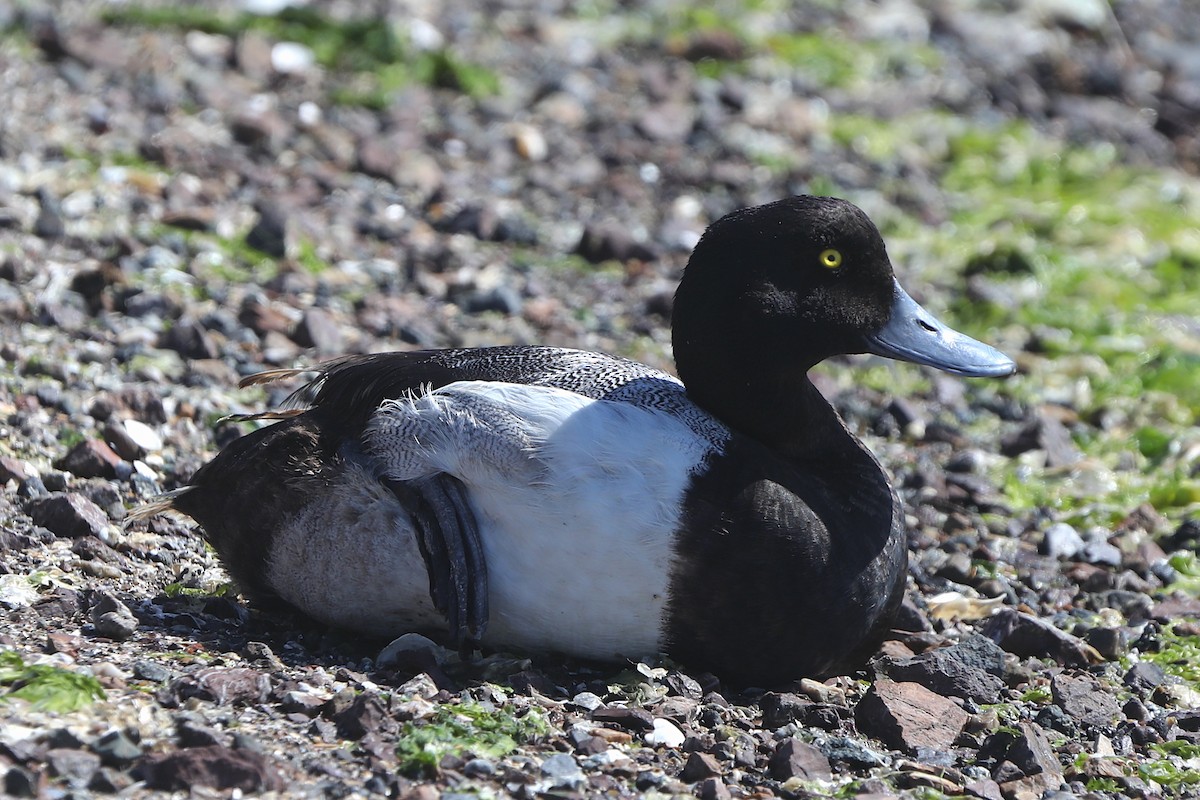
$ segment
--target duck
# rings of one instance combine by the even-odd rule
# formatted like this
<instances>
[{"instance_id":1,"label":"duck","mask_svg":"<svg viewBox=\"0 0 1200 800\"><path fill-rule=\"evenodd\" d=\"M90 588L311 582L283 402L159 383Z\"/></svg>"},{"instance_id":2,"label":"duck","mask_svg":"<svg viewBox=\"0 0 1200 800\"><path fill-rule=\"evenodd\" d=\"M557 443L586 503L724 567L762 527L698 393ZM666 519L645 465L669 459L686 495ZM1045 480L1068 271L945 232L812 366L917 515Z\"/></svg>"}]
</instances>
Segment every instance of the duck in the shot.
<instances>
[{"instance_id":1,"label":"duck","mask_svg":"<svg viewBox=\"0 0 1200 800\"><path fill-rule=\"evenodd\" d=\"M969 377L1003 377L1016 369L1005 354L940 322L900 287L878 228L861 209L844 199L801 195L734 211L711 224L696 244L680 279L672 309L672 348L677 376L622 357L537 344L351 355L319 365L293 397L294 407L260 415L277 420L233 441L151 511L178 511L196 520L237 586L253 602L281 602L328 626L382 641L416 631L464 649L502 650L617 663L658 656L742 685L771 686L860 666L887 631L904 595L908 559L903 507L878 459L850 430L808 377L813 366L835 355L868 353ZM300 370L274 370L242 383L278 380Z\"/></svg>"}]
</instances>

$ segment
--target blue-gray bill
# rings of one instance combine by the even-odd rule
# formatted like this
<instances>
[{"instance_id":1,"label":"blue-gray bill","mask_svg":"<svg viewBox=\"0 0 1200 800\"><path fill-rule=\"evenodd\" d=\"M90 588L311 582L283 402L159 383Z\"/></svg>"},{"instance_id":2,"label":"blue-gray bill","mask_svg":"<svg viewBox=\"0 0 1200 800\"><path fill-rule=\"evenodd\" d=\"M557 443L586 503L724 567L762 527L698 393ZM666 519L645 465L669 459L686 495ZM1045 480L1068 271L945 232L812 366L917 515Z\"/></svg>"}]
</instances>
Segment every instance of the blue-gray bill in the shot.
<instances>
[{"instance_id":1,"label":"blue-gray bill","mask_svg":"<svg viewBox=\"0 0 1200 800\"><path fill-rule=\"evenodd\" d=\"M1017 367L1012 360L994 348L957 331L938 320L908 295L897 281L889 322L877 332L865 336L866 352L914 363L932 366L947 372L969 377L996 377L1012 374Z\"/></svg>"}]
</instances>

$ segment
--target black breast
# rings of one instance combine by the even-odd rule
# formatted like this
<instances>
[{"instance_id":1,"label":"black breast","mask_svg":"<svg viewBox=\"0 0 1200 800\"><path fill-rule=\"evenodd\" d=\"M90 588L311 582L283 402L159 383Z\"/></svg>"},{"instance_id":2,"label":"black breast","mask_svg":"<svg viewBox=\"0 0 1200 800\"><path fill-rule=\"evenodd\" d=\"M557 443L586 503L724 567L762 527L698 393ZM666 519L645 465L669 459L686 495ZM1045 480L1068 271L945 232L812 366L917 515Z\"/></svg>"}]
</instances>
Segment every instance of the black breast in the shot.
<instances>
[{"instance_id":1,"label":"black breast","mask_svg":"<svg viewBox=\"0 0 1200 800\"><path fill-rule=\"evenodd\" d=\"M783 459L746 437L735 437L723 454L712 457L688 489L672 582L669 626L670 654L684 662L708 668L726 679L768 686L807 676L819 676L852 665L863 648L872 646L887 627L903 595L907 558L902 508L874 457L857 445L845 458L804 466Z\"/></svg>"}]
</instances>

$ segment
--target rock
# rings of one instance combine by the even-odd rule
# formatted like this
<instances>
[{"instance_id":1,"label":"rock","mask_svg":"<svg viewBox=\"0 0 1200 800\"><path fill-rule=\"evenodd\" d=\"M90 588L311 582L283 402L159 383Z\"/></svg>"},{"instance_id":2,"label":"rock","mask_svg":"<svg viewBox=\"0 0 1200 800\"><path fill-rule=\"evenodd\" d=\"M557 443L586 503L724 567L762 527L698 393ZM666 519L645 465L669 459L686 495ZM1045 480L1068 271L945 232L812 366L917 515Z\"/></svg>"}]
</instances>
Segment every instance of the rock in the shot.
<instances>
[{"instance_id":1,"label":"rock","mask_svg":"<svg viewBox=\"0 0 1200 800\"><path fill-rule=\"evenodd\" d=\"M672 748L677 748L682 746L686 740L686 737L680 728L672 721L661 718L653 718L653 729L644 737L648 745Z\"/></svg>"},{"instance_id":2,"label":"rock","mask_svg":"<svg viewBox=\"0 0 1200 800\"><path fill-rule=\"evenodd\" d=\"M793 722L801 720L805 713L815 704L811 701L793 693L777 693L771 692L764 695L760 701L760 707L763 715L762 724L764 728L773 730Z\"/></svg>"},{"instance_id":3,"label":"rock","mask_svg":"<svg viewBox=\"0 0 1200 800\"><path fill-rule=\"evenodd\" d=\"M88 536L103 537L109 528L108 516L97 505L80 494L56 492L44 497L35 497L26 503L25 511L34 523L48 529L57 536L73 538Z\"/></svg>"},{"instance_id":4,"label":"rock","mask_svg":"<svg viewBox=\"0 0 1200 800\"><path fill-rule=\"evenodd\" d=\"M377 734L380 730L387 713L383 703L378 696L371 694L361 694L356 696L348 706L328 716L336 724L339 736L352 740L358 740L369 734Z\"/></svg>"},{"instance_id":5,"label":"rock","mask_svg":"<svg viewBox=\"0 0 1200 800\"><path fill-rule=\"evenodd\" d=\"M1053 702L1073 719L1084 724L1099 727L1111 726L1119 717L1121 710L1119 701L1098 679L1086 673L1068 673L1064 672L1051 677L1051 687Z\"/></svg>"},{"instance_id":6,"label":"rock","mask_svg":"<svg viewBox=\"0 0 1200 800\"><path fill-rule=\"evenodd\" d=\"M655 718L648 712L642 709L608 705L594 709L591 713L591 719L596 722L613 724L634 732L648 732L655 729Z\"/></svg>"},{"instance_id":7,"label":"rock","mask_svg":"<svg viewBox=\"0 0 1200 800\"><path fill-rule=\"evenodd\" d=\"M0 459L0 486L11 480L19 484L28 479L31 475L25 463L19 459L9 456L2 456Z\"/></svg>"},{"instance_id":8,"label":"rock","mask_svg":"<svg viewBox=\"0 0 1200 800\"><path fill-rule=\"evenodd\" d=\"M78 443L66 455L54 462L55 468L64 470L82 478L113 478L122 460L120 456L103 441L88 438Z\"/></svg>"},{"instance_id":9,"label":"rock","mask_svg":"<svg viewBox=\"0 0 1200 800\"><path fill-rule=\"evenodd\" d=\"M1083 549L1084 541L1075 528L1066 523L1059 522L1048 527L1039 546L1039 552L1057 559L1071 559Z\"/></svg>"},{"instance_id":10,"label":"rock","mask_svg":"<svg viewBox=\"0 0 1200 800\"><path fill-rule=\"evenodd\" d=\"M1057 629L1050 623L1008 607L1002 608L983 623L981 633L996 643L1006 651L1022 657L1050 657L1065 666L1085 666L1102 662L1103 658L1090 646L1076 637Z\"/></svg>"},{"instance_id":11,"label":"rock","mask_svg":"<svg viewBox=\"0 0 1200 800\"><path fill-rule=\"evenodd\" d=\"M1119 628L1097 627L1087 631L1084 638L1088 645L1092 646L1106 661L1116 661L1126 652L1128 645L1128 638L1125 629Z\"/></svg>"},{"instance_id":12,"label":"rock","mask_svg":"<svg viewBox=\"0 0 1200 800\"><path fill-rule=\"evenodd\" d=\"M171 671L165 667L153 661L142 659L133 663L132 668L133 675L137 678L157 683L163 683L170 679L172 675Z\"/></svg>"},{"instance_id":13,"label":"rock","mask_svg":"<svg viewBox=\"0 0 1200 800\"><path fill-rule=\"evenodd\" d=\"M310 347L315 349L319 356L326 357L341 354L345 348L341 330L331 313L319 308L310 308L305 310L303 317L293 333L293 340L302 347Z\"/></svg>"},{"instance_id":14,"label":"rock","mask_svg":"<svg viewBox=\"0 0 1200 800\"><path fill-rule=\"evenodd\" d=\"M514 150L522 158L528 161L535 162L544 161L549 154L549 147L544 135L538 127L527 124L515 124L512 130L511 136Z\"/></svg>"},{"instance_id":15,"label":"rock","mask_svg":"<svg viewBox=\"0 0 1200 800\"><path fill-rule=\"evenodd\" d=\"M1000 447L1002 455L1014 457L1032 450L1042 450L1045 454L1045 466L1051 468L1068 466L1077 462L1082 458L1082 454L1074 444L1068 430L1056 417L1044 412L1037 412L1035 418L1020 430L1002 438Z\"/></svg>"},{"instance_id":16,"label":"rock","mask_svg":"<svg viewBox=\"0 0 1200 800\"><path fill-rule=\"evenodd\" d=\"M121 730L112 730L98 738L91 746L92 751L98 755L105 766L120 768L124 768L142 756L142 749Z\"/></svg>"},{"instance_id":17,"label":"rock","mask_svg":"<svg viewBox=\"0 0 1200 800\"><path fill-rule=\"evenodd\" d=\"M725 783L720 778L715 777L702 780L695 788L695 793L699 800L730 800L732 795Z\"/></svg>"},{"instance_id":18,"label":"rock","mask_svg":"<svg viewBox=\"0 0 1200 800\"><path fill-rule=\"evenodd\" d=\"M920 749L945 750L952 745L969 719L968 713L951 701L916 683L897 683L890 680L877 680L855 708L855 720L860 731L882 741L890 747L914 754Z\"/></svg>"},{"instance_id":19,"label":"rock","mask_svg":"<svg viewBox=\"0 0 1200 800\"><path fill-rule=\"evenodd\" d=\"M694 751L688 757L687 761L679 774L679 779L686 783L695 783L713 777L719 777L722 773L720 762L711 754L698 751Z\"/></svg>"},{"instance_id":20,"label":"rock","mask_svg":"<svg viewBox=\"0 0 1200 800\"><path fill-rule=\"evenodd\" d=\"M71 787L75 789L83 789L87 787L101 766L101 757L85 750L70 748L55 748L48 751L45 757L53 773L64 780Z\"/></svg>"},{"instance_id":21,"label":"rock","mask_svg":"<svg viewBox=\"0 0 1200 800\"><path fill-rule=\"evenodd\" d=\"M285 75L300 74L308 71L315 65L315 55L309 47L296 42L283 41L273 44L270 53L270 63L275 72Z\"/></svg>"},{"instance_id":22,"label":"rock","mask_svg":"<svg viewBox=\"0 0 1200 800\"><path fill-rule=\"evenodd\" d=\"M1123 678L1123 682L1134 691L1143 693L1151 691L1164 683L1168 680L1166 673L1159 665L1146 661L1141 661L1132 665Z\"/></svg>"},{"instance_id":23,"label":"rock","mask_svg":"<svg viewBox=\"0 0 1200 800\"><path fill-rule=\"evenodd\" d=\"M57 239L65 236L65 224L63 220L60 204L47 187L40 187L37 192L40 209L34 225L34 234L44 239Z\"/></svg>"},{"instance_id":24,"label":"rock","mask_svg":"<svg viewBox=\"0 0 1200 800\"><path fill-rule=\"evenodd\" d=\"M282 209L272 204L262 204L258 209L259 216L257 221L246 235L245 240L247 245L273 258L285 258L287 251L287 219Z\"/></svg>"},{"instance_id":25,"label":"rock","mask_svg":"<svg viewBox=\"0 0 1200 800\"><path fill-rule=\"evenodd\" d=\"M655 141L671 143L680 143L686 140L695 125L695 113L690 105L672 101L668 101L650 107L639 116L636 125L638 131L647 138Z\"/></svg>"},{"instance_id":26,"label":"rock","mask_svg":"<svg viewBox=\"0 0 1200 800\"><path fill-rule=\"evenodd\" d=\"M237 789L246 792L279 791L285 789L285 781L275 762L264 754L242 750L234 750L219 746L190 748L147 758L140 767L148 788L166 791L190 791L195 785L224 791Z\"/></svg>"},{"instance_id":27,"label":"rock","mask_svg":"<svg viewBox=\"0 0 1200 800\"><path fill-rule=\"evenodd\" d=\"M997 765L993 771L993 777L1000 785L1004 798L1038 798L1048 791L1056 789L1063 783L1062 768L1042 729L1034 723L1020 722L1015 731L1003 731L988 738L979 752L994 758Z\"/></svg>"},{"instance_id":28,"label":"rock","mask_svg":"<svg viewBox=\"0 0 1200 800\"><path fill-rule=\"evenodd\" d=\"M138 621L129 608L116 597L106 592L99 592L91 610L93 626L97 635L120 641L128 640L138 630Z\"/></svg>"},{"instance_id":29,"label":"rock","mask_svg":"<svg viewBox=\"0 0 1200 800\"><path fill-rule=\"evenodd\" d=\"M627 230L613 225L588 225L574 252L593 263L601 263L610 259L624 262L633 260L654 261L658 260L658 254L652 247L634 240Z\"/></svg>"},{"instance_id":30,"label":"rock","mask_svg":"<svg viewBox=\"0 0 1200 800\"><path fill-rule=\"evenodd\" d=\"M173 689L178 696L184 699L194 697L221 705L264 703L269 695L271 686L269 677L264 673L245 667L224 668L220 667L209 667L175 681Z\"/></svg>"},{"instance_id":31,"label":"rock","mask_svg":"<svg viewBox=\"0 0 1200 800\"><path fill-rule=\"evenodd\" d=\"M775 779L781 781L797 778L807 781L820 780L828 780L833 776L828 758L818 748L794 738L783 741L778 747L769 762L770 775Z\"/></svg>"},{"instance_id":32,"label":"rock","mask_svg":"<svg viewBox=\"0 0 1200 800\"><path fill-rule=\"evenodd\" d=\"M915 682L940 694L969 699L982 703L997 703L1004 688L1003 680L1004 658L1003 651L988 638L973 634L960 643L948 647L932 649L916 656L884 664L884 670L893 680Z\"/></svg>"},{"instance_id":33,"label":"rock","mask_svg":"<svg viewBox=\"0 0 1200 800\"><path fill-rule=\"evenodd\" d=\"M546 777L552 788L580 789L586 781L585 775L573 756L567 753L559 753L548 757L542 762L540 769L542 775Z\"/></svg>"}]
</instances>

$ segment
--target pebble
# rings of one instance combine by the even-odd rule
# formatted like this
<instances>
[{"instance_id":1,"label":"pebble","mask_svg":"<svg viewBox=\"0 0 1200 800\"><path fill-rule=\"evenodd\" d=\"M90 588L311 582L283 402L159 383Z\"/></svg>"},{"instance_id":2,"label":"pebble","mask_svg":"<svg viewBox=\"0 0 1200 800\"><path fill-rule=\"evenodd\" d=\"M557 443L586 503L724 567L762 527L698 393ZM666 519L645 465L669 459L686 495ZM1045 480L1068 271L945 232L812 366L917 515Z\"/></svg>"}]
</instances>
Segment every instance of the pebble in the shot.
<instances>
[{"instance_id":1,"label":"pebble","mask_svg":"<svg viewBox=\"0 0 1200 800\"><path fill-rule=\"evenodd\" d=\"M311 48L296 42L281 41L274 44L270 52L270 60L272 68L277 72L284 75L295 75L305 73L312 69L315 63L315 56Z\"/></svg>"},{"instance_id":2,"label":"pebble","mask_svg":"<svg viewBox=\"0 0 1200 800\"><path fill-rule=\"evenodd\" d=\"M645 741L652 746L658 746L670 748L677 748L682 746L686 740L685 734L674 722L661 718L654 718L652 730L645 735Z\"/></svg>"}]
</instances>

